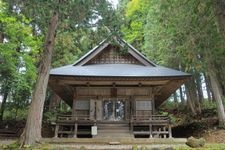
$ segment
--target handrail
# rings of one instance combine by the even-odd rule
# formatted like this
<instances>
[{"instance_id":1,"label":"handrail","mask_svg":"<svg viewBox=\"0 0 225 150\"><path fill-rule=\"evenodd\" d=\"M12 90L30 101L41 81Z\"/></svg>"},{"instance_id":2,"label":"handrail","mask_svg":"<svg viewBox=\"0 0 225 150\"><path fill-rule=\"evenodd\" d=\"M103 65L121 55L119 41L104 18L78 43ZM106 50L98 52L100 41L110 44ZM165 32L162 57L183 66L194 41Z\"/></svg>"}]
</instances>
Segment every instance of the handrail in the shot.
<instances>
[{"instance_id":1,"label":"handrail","mask_svg":"<svg viewBox=\"0 0 225 150\"><path fill-rule=\"evenodd\" d=\"M61 115L57 115L57 121L72 121L77 120L75 121L82 120L90 120L90 116L88 115L69 115L59 114Z\"/></svg>"},{"instance_id":2,"label":"handrail","mask_svg":"<svg viewBox=\"0 0 225 150\"><path fill-rule=\"evenodd\" d=\"M131 117L131 121L169 121L170 120L168 115L134 115Z\"/></svg>"}]
</instances>

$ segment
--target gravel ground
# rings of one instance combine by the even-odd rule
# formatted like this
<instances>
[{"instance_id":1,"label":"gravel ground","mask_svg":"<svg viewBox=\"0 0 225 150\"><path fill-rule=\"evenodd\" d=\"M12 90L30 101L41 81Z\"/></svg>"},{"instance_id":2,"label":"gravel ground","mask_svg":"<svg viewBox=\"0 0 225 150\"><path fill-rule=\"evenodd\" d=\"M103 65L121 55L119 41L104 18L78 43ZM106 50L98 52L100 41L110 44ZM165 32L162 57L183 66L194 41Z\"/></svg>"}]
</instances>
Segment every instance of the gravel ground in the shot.
<instances>
[{"instance_id":1,"label":"gravel ground","mask_svg":"<svg viewBox=\"0 0 225 150\"><path fill-rule=\"evenodd\" d=\"M60 150L66 149L69 150L75 149L79 150L83 148L83 149L92 150L131 150L134 145L102 145L88 144L84 145L78 144L68 144L64 145L60 144L61 145L55 144L54 144L50 146L52 148ZM174 147L186 147L186 145L182 144L173 145L165 144L159 144L157 145L135 145L135 147L137 146L138 149L143 149L160 150L173 150Z\"/></svg>"}]
</instances>

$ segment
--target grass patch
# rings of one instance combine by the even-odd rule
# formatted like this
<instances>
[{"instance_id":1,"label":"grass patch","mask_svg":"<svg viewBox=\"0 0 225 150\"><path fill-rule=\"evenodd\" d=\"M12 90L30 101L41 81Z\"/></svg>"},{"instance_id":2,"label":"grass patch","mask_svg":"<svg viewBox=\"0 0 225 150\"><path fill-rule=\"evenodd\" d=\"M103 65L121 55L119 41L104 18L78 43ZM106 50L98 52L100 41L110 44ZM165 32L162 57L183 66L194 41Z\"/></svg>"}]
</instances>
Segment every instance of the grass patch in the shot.
<instances>
[{"instance_id":1,"label":"grass patch","mask_svg":"<svg viewBox=\"0 0 225 150\"><path fill-rule=\"evenodd\" d=\"M221 143L206 143L204 147L195 148L191 148L187 146L177 146L173 147L176 149L174 150L225 150L225 144Z\"/></svg>"}]
</instances>

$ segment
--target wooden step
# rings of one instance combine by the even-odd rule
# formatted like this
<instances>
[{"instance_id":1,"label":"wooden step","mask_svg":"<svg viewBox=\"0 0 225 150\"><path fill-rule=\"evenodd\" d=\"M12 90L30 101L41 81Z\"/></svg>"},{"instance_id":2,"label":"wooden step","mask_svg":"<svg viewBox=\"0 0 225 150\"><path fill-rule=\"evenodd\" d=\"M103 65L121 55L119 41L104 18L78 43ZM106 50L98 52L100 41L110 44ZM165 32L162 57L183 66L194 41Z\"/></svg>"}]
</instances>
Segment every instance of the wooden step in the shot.
<instances>
[{"instance_id":1,"label":"wooden step","mask_svg":"<svg viewBox=\"0 0 225 150\"><path fill-rule=\"evenodd\" d=\"M129 130L129 127L97 127L99 131L100 130Z\"/></svg>"},{"instance_id":2,"label":"wooden step","mask_svg":"<svg viewBox=\"0 0 225 150\"><path fill-rule=\"evenodd\" d=\"M128 130L98 130L98 133L116 133L114 134L119 133L130 133L130 131Z\"/></svg>"},{"instance_id":3,"label":"wooden step","mask_svg":"<svg viewBox=\"0 0 225 150\"><path fill-rule=\"evenodd\" d=\"M98 127L106 127L104 126L113 127L129 127L129 124L97 124Z\"/></svg>"},{"instance_id":4,"label":"wooden step","mask_svg":"<svg viewBox=\"0 0 225 150\"><path fill-rule=\"evenodd\" d=\"M128 133L98 133L96 137L96 138L100 137L101 138L111 138L109 139L118 138L131 138L134 136L132 134Z\"/></svg>"}]
</instances>

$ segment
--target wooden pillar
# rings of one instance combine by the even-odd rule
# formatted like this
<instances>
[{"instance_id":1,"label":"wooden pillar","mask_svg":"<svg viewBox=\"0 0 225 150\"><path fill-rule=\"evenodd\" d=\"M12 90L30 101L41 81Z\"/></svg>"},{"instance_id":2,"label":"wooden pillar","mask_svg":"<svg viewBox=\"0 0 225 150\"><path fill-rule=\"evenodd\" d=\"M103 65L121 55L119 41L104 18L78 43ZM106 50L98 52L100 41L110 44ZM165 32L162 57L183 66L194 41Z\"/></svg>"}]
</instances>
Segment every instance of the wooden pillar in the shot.
<instances>
[{"instance_id":1,"label":"wooden pillar","mask_svg":"<svg viewBox=\"0 0 225 150\"><path fill-rule=\"evenodd\" d=\"M166 127L164 125L163 130L163 138L166 138Z\"/></svg>"},{"instance_id":2,"label":"wooden pillar","mask_svg":"<svg viewBox=\"0 0 225 150\"><path fill-rule=\"evenodd\" d=\"M172 138L172 131L170 123L168 126L169 136L169 138Z\"/></svg>"},{"instance_id":3,"label":"wooden pillar","mask_svg":"<svg viewBox=\"0 0 225 150\"><path fill-rule=\"evenodd\" d=\"M72 112L72 116L76 116L76 104L77 96L76 89L74 90L73 101Z\"/></svg>"},{"instance_id":4,"label":"wooden pillar","mask_svg":"<svg viewBox=\"0 0 225 150\"><path fill-rule=\"evenodd\" d=\"M130 120L130 98L127 100L125 100L125 120Z\"/></svg>"},{"instance_id":5,"label":"wooden pillar","mask_svg":"<svg viewBox=\"0 0 225 150\"><path fill-rule=\"evenodd\" d=\"M149 94L151 102L152 110L152 114L156 113L155 112L155 105L154 96L154 92L153 88L150 88L149 90Z\"/></svg>"},{"instance_id":6,"label":"wooden pillar","mask_svg":"<svg viewBox=\"0 0 225 150\"><path fill-rule=\"evenodd\" d=\"M158 134L159 138L161 138L161 126L159 129L159 133Z\"/></svg>"},{"instance_id":7,"label":"wooden pillar","mask_svg":"<svg viewBox=\"0 0 225 150\"><path fill-rule=\"evenodd\" d=\"M151 138L153 137L152 130L152 124L150 122L149 127L149 135L150 133L149 138Z\"/></svg>"},{"instance_id":8,"label":"wooden pillar","mask_svg":"<svg viewBox=\"0 0 225 150\"><path fill-rule=\"evenodd\" d=\"M77 138L78 124L77 120L78 120L77 116L75 119L74 129L74 133L73 137L76 138Z\"/></svg>"},{"instance_id":9,"label":"wooden pillar","mask_svg":"<svg viewBox=\"0 0 225 150\"><path fill-rule=\"evenodd\" d=\"M59 125L60 124L56 124L55 130L55 134L54 137L57 138L58 137Z\"/></svg>"},{"instance_id":10,"label":"wooden pillar","mask_svg":"<svg viewBox=\"0 0 225 150\"><path fill-rule=\"evenodd\" d=\"M152 114L155 114L155 102L154 98L150 101L152 101Z\"/></svg>"},{"instance_id":11,"label":"wooden pillar","mask_svg":"<svg viewBox=\"0 0 225 150\"><path fill-rule=\"evenodd\" d=\"M77 120L78 118L76 116L76 103L77 97L76 88L74 91L73 99L72 114L74 122L74 133L73 137L76 138L77 136L77 125L78 127Z\"/></svg>"}]
</instances>

